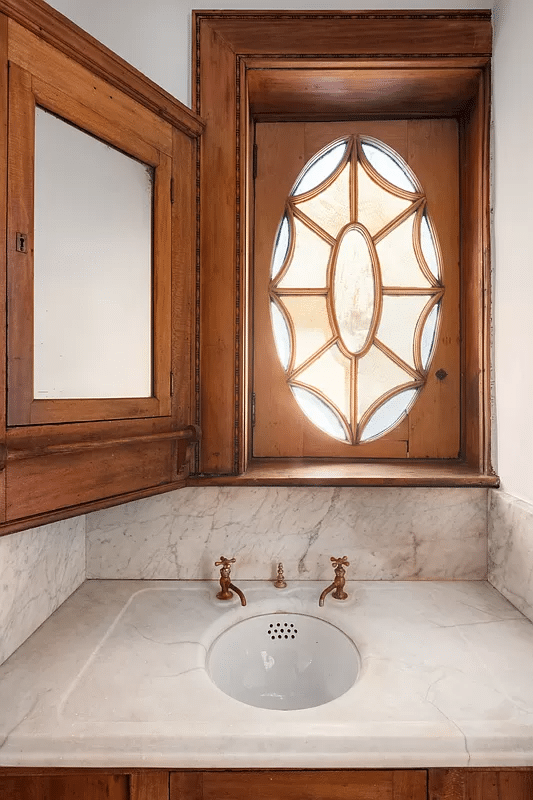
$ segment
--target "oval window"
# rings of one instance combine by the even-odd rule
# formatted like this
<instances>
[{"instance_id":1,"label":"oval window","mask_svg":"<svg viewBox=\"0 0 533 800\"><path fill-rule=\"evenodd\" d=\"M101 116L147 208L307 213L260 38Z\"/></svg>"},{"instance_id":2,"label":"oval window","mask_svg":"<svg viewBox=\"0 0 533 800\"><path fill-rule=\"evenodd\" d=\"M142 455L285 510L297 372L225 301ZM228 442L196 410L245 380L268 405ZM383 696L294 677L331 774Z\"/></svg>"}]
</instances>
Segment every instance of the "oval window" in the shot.
<instances>
[{"instance_id":1,"label":"oval window","mask_svg":"<svg viewBox=\"0 0 533 800\"><path fill-rule=\"evenodd\" d=\"M383 142L367 136L349 136L336 140L312 157L297 178L288 197L274 245L269 291L273 331L278 354L294 399L311 422L335 439L351 444L375 440L396 426L407 414L425 384L437 337L443 288L441 281L441 255L422 186L402 157Z\"/></svg>"}]
</instances>

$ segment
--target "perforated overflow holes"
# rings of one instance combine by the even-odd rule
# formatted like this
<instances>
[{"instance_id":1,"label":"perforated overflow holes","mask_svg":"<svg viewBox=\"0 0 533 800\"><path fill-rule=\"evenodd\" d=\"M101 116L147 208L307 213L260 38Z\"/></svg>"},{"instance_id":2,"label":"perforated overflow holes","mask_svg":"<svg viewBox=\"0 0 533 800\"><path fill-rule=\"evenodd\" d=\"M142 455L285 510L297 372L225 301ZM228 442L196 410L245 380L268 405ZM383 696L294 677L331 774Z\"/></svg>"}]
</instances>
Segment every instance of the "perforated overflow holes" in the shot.
<instances>
[{"instance_id":1,"label":"perforated overflow holes","mask_svg":"<svg viewBox=\"0 0 533 800\"><path fill-rule=\"evenodd\" d=\"M270 623L267 633L272 640L279 639L294 639L298 632L294 624L285 622L279 622L275 623Z\"/></svg>"}]
</instances>

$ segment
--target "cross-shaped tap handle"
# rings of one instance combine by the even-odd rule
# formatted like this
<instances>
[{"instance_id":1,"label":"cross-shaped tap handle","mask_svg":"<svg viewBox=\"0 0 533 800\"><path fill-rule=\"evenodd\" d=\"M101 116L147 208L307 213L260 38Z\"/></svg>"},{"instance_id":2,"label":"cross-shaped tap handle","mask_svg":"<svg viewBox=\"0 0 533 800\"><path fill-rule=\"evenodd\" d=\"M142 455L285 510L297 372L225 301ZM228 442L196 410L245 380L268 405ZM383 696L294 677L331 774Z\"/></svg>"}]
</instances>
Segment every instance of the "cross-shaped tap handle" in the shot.
<instances>
[{"instance_id":1,"label":"cross-shaped tap handle","mask_svg":"<svg viewBox=\"0 0 533 800\"><path fill-rule=\"evenodd\" d=\"M341 558L330 557L332 564L335 569L340 566L349 566L350 561L348 561L346 556L344 556Z\"/></svg>"},{"instance_id":2,"label":"cross-shaped tap handle","mask_svg":"<svg viewBox=\"0 0 533 800\"><path fill-rule=\"evenodd\" d=\"M218 566L229 567L230 564L236 562L236 558L228 559L224 556L220 556L220 561L215 562L215 566Z\"/></svg>"}]
</instances>

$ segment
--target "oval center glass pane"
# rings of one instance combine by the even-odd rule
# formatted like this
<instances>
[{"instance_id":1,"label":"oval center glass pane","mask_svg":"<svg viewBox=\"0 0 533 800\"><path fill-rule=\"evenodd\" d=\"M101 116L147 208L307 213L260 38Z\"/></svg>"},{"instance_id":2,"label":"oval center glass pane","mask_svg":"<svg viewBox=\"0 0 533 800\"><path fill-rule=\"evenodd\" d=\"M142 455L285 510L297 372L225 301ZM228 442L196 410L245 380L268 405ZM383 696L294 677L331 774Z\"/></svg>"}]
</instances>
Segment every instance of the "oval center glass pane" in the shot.
<instances>
[{"instance_id":1,"label":"oval center glass pane","mask_svg":"<svg viewBox=\"0 0 533 800\"><path fill-rule=\"evenodd\" d=\"M334 278L334 307L340 336L347 350L355 355L364 349L371 331L375 305L375 286L373 265L368 243L362 231L357 228L350 228L345 231L338 247Z\"/></svg>"}]
</instances>

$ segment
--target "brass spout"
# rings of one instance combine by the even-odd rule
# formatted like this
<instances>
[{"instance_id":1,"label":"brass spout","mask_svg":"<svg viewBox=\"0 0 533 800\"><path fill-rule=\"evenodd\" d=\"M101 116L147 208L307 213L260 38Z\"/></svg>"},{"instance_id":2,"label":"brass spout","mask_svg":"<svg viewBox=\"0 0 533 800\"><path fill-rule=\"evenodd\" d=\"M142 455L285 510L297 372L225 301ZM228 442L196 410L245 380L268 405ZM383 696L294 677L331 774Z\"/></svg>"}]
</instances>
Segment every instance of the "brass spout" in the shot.
<instances>
[{"instance_id":1,"label":"brass spout","mask_svg":"<svg viewBox=\"0 0 533 800\"><path fill-rule=\"evenodd\" d=\"M321 594L319 600L319 605L320 607L324 606L324 600L328 593L335 589L335 583L332 583L330 586L325 589L324 590Z\"/></svg>"},{"instance_id":2,"label":"brass spout","mask_svg":"<svg viewBox=\"0 0 533 800\"><path fill-rule=\"evenodd\" d=\"M239 597L241 601L241 606L246 606L247 602L245 597L242 591L232 583L230 583L229 586Z\"/></svg>"},{"instance_id":3,"label":"brass spout","mask_svg":"<svg viewBox=\"0 0 533 800\"><path fill-rule=\"evenodd\" d=\"M344 590L345 582L345 571L344 566L349 566L346 555L341 558L330 558L335 570L335 577L333 583L322 592L319 599L319 606L322 607L327 594L333 591L332 597L337 600L343 600L347 599L348 595Z\"/></svg>"}]
</instances>

